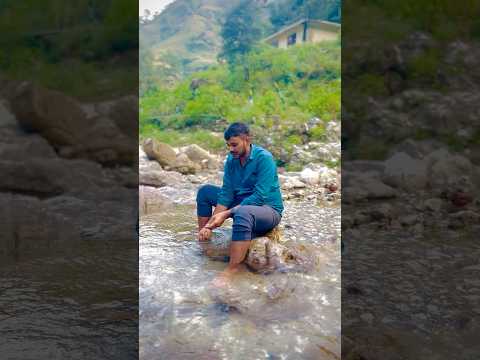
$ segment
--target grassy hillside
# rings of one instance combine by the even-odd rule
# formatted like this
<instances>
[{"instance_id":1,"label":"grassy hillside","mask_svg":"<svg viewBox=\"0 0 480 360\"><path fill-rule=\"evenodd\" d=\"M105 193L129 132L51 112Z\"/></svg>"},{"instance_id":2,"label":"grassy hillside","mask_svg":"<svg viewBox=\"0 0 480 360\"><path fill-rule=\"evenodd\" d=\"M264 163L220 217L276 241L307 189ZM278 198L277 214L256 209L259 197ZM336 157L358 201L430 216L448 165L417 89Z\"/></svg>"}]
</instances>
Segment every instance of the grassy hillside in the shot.
<instances>
[{"instance_id":1,"label":"grassy hillside","mask_svg":"<svg viewBox=\"0 0 480 360\"><path fill-rule=\"evenodd\" d=\"M162 68L164 63L168 65L180 63L190 71L201 69L216 63L216 54L221 50L222 42L219 34L227 13L237 6L242 0L177 0L167 6L163 12L153 19L140 27L140 33L141 49L148 49L153 59L153 65ZM178 60L170 61L164 57L174 55Z\"/></svg>"},{"instance_id":2,"label":"grassy hillside","mask_svg":"<svg viewBox=\"0 0 480 360\"><path fill-rule=\"evenodd\" d=\"M2 48L0 52L0 71L9 78L31 80L44 86L62 91L68 94L82 98L110 97L136 92L138 81L137 73L138 61L138 22L133 5L129 0L110 1L88 0L76 0L73 4L51 0L40 2L32 0L19 1L5 0L0 6L0 27Z\"/></svg>"},{"instance_id":3,"label":"grassy hillside","mask_svg":"<svg viewBox=\"0 0 480 360\"><path fill-rule=\"evenodd\" d=\"M480 39L480 2L472 0L460 0L456 2L445 0L405 0L401 2L390 0L361 0L345 3L343 10L343 31L348 35L343 38L343 63L342 76L344 83L344 91L349 94L343 100L343 105L350 117L344 124L344 135L348 135L343 144L344 154L351 154L352 158L384 159L394 142L386 137L370 137L360 138L359 134L364 134L371 123L371 110L369 99L374 99L378 102L387 101L407 89L435 91L445 94L455 90L452 86L457 82L459 87L468 86L466 80L480 79L480 74L477 67L467 67L461 57L455 57L455 61L451 60L452 51L451 44L477 44ZM392 58L387 55L392 53L392 45L408 44L402 48L402 66L391 66ZM416 46L416 42L410 36L420 33L426 37L428 46L417 46L418 51L412 51ZM453 134L445 142L451 146L463 141ZM429 136L421 130L417 136L419 140ZM428 120L418 119L419 124Z\"/></svg>"},{"instance_id":4,"label":"grassy hillside","mask_svg":"<svg viewBox=\"0 0 480 360\"><path fill-rule=\"evenodd\" d=\"M233 65L221 64L193 74L173 87L160 88L143 96L140 101L140 134L141 138L153 136L173 145L195 142L212 149L223 148L223 139L211 133L221 132L227 123L240 120L250 123L256 135L273 146L283 147L291 152L292 145L323 138L324 124L332 119L339 119L341 82L340 81L340 40L330 42L292 47L286 50L265 46L258 47L245 56L244 60L241 64ZM306 135L303 124L314 116L324 120Z\"/></svg>"},{"instance_id":5,"label":"grassy hillside","mask_svg":"<svg viewBox=\"0 0 480 360\"><path fill-rule=\"evenodd\" d=\"M239 8L251 8L252 26L260 28L259 40L273 33L282 27L304 17L327 20L340 21L340 0L193 0L176 0L167 6L162 12L150 20L142 19L140 29L140 47L145 56L150 56L150 65L155 70L158 79L170 82L174 81L180 76L205 69L217 63L217 56L221 53L223 41L221 34L222 27L235 10Z\"/></svg>"}]
</instances>

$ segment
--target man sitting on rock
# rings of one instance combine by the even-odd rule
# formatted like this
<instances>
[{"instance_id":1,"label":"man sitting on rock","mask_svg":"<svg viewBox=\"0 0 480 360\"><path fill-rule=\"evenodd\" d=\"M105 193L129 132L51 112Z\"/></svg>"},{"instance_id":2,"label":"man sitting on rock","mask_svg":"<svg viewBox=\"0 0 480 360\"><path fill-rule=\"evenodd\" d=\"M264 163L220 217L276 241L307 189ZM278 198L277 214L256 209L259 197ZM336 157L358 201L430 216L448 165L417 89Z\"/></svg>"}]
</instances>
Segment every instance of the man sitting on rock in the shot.
<instances>
[{"instance_id":1,"label":"man sitting on rock","mask_svg":"<svg viewBox=\"0 0 480 360\"><path fill-rule=\"evenodd\" d=\"M237 272L247 253L252 239L265 234L280 223L283 210L283 205L275 162L271 153L257 145L251 144L250 132L248 126L242 123L233 123L225 130L224 137L230 152L225 162L223 184L221 188L213 185L205 185L200 188L197 194L197 210L199 231L198 238L201 242L208 241L212 234L212 230L222 225L227 218L233 217L232 240L230 247L230 260L228 266L219 279L227 280L233 273ZM216 208L212 217L212 207Z\"/></svg>"}]
</instances>

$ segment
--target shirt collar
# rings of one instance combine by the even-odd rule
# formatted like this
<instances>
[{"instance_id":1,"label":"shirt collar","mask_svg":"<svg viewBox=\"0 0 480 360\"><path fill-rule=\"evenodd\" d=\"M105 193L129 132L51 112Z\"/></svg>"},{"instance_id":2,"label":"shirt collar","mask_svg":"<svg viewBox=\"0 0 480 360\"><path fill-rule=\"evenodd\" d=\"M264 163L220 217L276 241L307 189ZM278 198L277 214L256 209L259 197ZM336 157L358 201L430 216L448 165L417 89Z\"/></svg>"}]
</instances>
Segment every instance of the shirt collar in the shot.
<instances>
[{"instance_id":1,"label":"shirt collar","mask_svg":"<svg viewBox=\"0 0 480 360\"><path fill-rule=\"evenodd\" d=\"M257 150L257 146L253 144L251 144L250 147L250 153L247 162L251 160L253 160L256 155ZM227 155L227 160L238 160L239 162L239 159L234 159L232 155L230 154Z\"/></svg>"},{"instance_id":2,"label":"shirt collar","mask_svg":"<svg viewBox=\"0 0 480 360\"><path fill-rule=\"evenodd\" d=\"M252 145L251 143L250 148L249 160L253 160L254 157L254 153L256 149L256 147L253 143Z\"/></svg>"}]
</instances>

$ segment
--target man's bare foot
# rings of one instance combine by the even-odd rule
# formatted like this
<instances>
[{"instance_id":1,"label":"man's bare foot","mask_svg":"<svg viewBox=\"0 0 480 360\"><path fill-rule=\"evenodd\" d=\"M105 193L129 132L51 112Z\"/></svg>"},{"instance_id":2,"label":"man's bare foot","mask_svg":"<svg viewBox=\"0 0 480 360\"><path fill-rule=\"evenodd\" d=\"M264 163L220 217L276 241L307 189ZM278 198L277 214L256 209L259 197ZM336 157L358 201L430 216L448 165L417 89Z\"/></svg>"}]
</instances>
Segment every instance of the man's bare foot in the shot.
<instances>
[{"instance_id":1,"label":"man's bare foot","mask_svg":"<svg viewBox=\"0 0 480 360\"><path fill-rule=\"evenodd\" d=\"M223 288L229 285L230 285L231 281L235 274L242 272L245 268L244 264L240 264L234 267L228 267L222 272L218 275L215 278L212 282L211 285L218 288Z\"/></svg>"},{"instance_id":2,"label":"man's bare foot","mask_svg":"<svg viewBox=\"0 0 480 360\"><path fill-rule=\"evenodd\" d=\"M226 275L222 272L213 279L210 285L215 288L225 288L229 285L231 280L229 276Z\"/></svg>"}]
</instances>

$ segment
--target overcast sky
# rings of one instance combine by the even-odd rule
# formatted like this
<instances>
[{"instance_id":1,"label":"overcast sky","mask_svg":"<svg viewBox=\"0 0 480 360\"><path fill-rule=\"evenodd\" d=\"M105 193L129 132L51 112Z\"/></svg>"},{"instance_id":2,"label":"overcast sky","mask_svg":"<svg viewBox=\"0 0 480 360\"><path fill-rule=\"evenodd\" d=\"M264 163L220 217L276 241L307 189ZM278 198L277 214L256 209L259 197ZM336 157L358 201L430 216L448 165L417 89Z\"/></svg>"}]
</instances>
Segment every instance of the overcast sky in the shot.
<instances>
[{"instance_id":1,"label":"overcast sky","mask_svg":"<svg viewBox=\"0 0 480 360\"><path fill-rule=\"evenodd\" d=\"M162 11L165 6L174 1L175 0L140 0L139 3L139 15L143 15L145 9L146 9L150 10L152 14L156 12L157 11Z\"/></svg>"}]
</instances>

